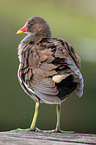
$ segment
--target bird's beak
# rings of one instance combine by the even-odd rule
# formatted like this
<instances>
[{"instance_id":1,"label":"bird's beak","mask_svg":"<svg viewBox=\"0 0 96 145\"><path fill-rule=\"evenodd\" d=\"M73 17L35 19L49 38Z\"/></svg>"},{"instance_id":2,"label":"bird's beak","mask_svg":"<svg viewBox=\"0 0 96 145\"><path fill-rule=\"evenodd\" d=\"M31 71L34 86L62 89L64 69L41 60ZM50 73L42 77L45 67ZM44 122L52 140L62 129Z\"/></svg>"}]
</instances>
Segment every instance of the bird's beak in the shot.
<instances>
[{"instance_id":1,"label":"bird's beak","mask_svg":"<svg viewBox=\"0 0 96 145\"><path fill-rule=\"evenodd\" d=\"M27 30L27 26L28 22L26 22L26 23L22 28L18 30L16 34L20 34L26 32Z\"/></svg>"}]
</instances>

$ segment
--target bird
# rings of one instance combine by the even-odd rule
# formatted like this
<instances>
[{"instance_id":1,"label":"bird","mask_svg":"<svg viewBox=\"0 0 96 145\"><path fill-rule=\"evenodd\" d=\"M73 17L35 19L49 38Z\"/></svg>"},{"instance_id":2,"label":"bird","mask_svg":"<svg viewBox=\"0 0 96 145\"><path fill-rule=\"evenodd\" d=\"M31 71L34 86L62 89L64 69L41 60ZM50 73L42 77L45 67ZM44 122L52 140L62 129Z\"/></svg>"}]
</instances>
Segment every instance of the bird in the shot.
<instances>
[{"instance_id":1,"label":"bird","mask_svg":"<svg viewBox=\"0 0 96 145\"><path fill-rule=\"evenodd\" d=\"M29 129L27 130L34 131L39 131L41 130L36 127L37 116L38 117L40 103L51 104L56 104L57 117L56 128L51 132L63 132L60 128L60 123L61 103L62 103L75 91L80 98L83 94L84 81L82 75L80 71L81 65L81 61L80 57L76 54L74 47L65 40L61 38L53 38L51 32L50 26L44 18L38 16L34 16L30 18L29 18L23 27L17 31L17 34L25 33L27 34L23 40L22 40L18 46L18 56L20 64L19 65L18 74L18 78L21 86L25 92L29 96L36 102L34 116L33 114L33 119Z\"/></svg>"}]
</instances>

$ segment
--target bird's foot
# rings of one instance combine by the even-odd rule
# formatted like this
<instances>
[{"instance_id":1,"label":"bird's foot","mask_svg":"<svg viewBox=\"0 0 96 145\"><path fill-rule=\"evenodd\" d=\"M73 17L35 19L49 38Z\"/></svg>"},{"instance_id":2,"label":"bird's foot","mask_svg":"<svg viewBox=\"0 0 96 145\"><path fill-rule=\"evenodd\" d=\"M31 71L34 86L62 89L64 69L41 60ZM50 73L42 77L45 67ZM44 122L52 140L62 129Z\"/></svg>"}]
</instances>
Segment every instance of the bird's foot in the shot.
<instances>
[{"instance_id":1,"label":"bird's foot","mask_svg":"<svg viewBox=\"0 0 96 145\"><path fill-rule=\"evenodd\" d=\"M56 129L58 128L51 130L43 130L43 132L47 133L45 132L52 133L69 133L67 134L72 133L74 133L74 131L64 131L60 129Z\"/></svg>"},{"instance_id":2,"label":"bird's foot","mask_svg":"<svg viewBox=\"0 0 96 145\"><path fill-rule=\"evenodd\" d=\"M40 130L39 128L35 127L36 128L31 129L33 128L22 129L18 128L17 131L25 131L36 132L49 133L64 133L69 134L76 133L73 131L64 131L60 129L56 129L58 128L51 130Z\"/></svg>"},{"instance_id":3,"label":"bird's foot","mask_svg":"<svg viewBox=\"0 0 96 145\"><path fill-rule=\"evenodd\" d=\"M37 132L41 132L43 131L36 127L34 128L30 128L24 129L18 128L17 131L28 131Z\"/></svg>"},{"instance_id":4,"label":"bird's foot","mask_svg":"<svg viewBox=\"0 0 96 145\"><path fill-rule=\"evenodd\" d=\"M42 132L54 133L65 133L65 131L54 129L52 130L45 130Z\"/></svg>"}]
</instances>

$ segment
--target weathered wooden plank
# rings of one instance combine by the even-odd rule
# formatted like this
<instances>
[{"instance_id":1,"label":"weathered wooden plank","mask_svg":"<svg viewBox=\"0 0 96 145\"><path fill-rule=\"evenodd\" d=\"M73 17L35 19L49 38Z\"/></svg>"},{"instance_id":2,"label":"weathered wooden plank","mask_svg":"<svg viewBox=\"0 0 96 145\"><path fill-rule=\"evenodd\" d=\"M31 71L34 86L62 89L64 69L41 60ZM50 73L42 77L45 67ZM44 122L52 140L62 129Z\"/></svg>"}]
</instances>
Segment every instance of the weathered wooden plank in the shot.
<instances>
[{"instance_id":1,"label":"weathered wooden plank","mask_svg":"<svg viewBox=\"0 0 96 145\"><path fill-rule=\"evenodd\" d=\"M13 131L0 132L0 145L55 145L59 144L68 145L77 145L96 144L96 134L83 134L71 132L59 133L47 133L49 132L44 133L40 132L36 132L17 130L11 130Z\"/></svg>"}]
</instances>

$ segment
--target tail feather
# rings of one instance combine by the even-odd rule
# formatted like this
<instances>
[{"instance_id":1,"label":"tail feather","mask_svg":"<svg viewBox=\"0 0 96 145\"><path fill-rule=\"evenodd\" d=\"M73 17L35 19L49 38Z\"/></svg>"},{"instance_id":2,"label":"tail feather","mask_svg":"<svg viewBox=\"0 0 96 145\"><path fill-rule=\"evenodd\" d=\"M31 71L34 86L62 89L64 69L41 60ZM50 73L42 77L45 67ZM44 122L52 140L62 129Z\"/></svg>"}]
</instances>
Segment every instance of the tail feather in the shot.
<instances>
[{"instance_id":1,"label":"tail feather","mask_svg":"<svg viewBox=\"0 0 96 145\"><path fill-rule=\"evenodd\" d=\"M80 75L79 82L77 84L76 94L80 97L84 94L83 93L84 81L82 76L80 72L80 74L79 77Z\"/></svg>"},{"instance_id":2,"label":"tail feather","mask_svg":"<svg viewBox=\"0 0 96 145\"><path fill-rule=\"evenodd\" d=\"M84 94L83 93L84 81L82 75L83 74L81 74L79 69L76 65L71 57L70 56L68 61L67 59L67 63L68 63L70 68L71 68L73 76L75 77L73 78L78 78L76 80L74 79L75 82L77 82L76 94L80 97Z\"/></svg>"}]
</instances>

